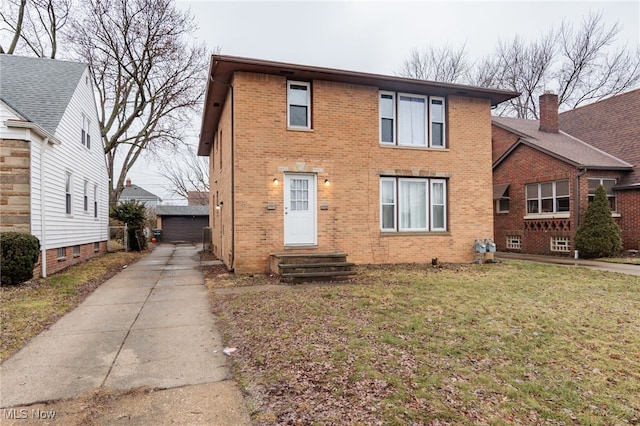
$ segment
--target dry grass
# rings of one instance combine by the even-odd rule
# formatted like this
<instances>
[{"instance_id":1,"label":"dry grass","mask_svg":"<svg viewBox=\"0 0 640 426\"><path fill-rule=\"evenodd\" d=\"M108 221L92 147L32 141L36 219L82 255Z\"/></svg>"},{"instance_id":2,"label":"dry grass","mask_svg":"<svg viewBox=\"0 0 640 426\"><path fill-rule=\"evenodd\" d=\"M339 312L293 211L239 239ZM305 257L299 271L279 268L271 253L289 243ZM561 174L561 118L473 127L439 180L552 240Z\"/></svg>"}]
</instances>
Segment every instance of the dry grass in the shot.
<instances>
[{"instance_id":1,"label":"dry grass","mask_svg":"<svg viewBox=\"0 0 640 426\"><path fill-rule=\"evenodd\" d=\"M6 286L0 286L1 307L0 312L0 360L4 360L24 345L30 339L52 324L60 317L83 301L96 287L121 270L123 266L134 262L146 254L137 252L119 252L107 254L72 267L43 279L34 280L20 285Z\"/></svg>"},{"instance_id":2,"label":"dry grass","mask_svg":"<svg viewBox=\"0 0 640 426\"><path fill-rule=\"evenodd\" d=\"M239 348L234 355L236 376L245 390L255 424L503 424L640 424L640 277L524 262L511 261L495 265L450 265L442 269L413 265L362 268L357 279L348 284L305 286L283 286L281 291L213 296L215 310L220 319L226 344ZM223 277L226 286L231 277Z\"/></svg>"}]
</instances>

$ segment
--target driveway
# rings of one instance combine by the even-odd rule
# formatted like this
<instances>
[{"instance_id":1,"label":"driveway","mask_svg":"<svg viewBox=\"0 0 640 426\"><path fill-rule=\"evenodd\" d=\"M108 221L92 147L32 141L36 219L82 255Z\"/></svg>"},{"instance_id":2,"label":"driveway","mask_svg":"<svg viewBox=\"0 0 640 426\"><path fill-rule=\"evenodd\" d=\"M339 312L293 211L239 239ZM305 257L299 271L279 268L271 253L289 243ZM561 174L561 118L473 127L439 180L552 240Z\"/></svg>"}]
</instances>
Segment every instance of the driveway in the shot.
<instances>
[{"instance_id":1,"label":"driveway","mask_svg":"<svg viewBox=\"0 0 640 426\"><path fill-rule=\"evenodd\" d=\"M166 423L172 414L181 417L177 423L204 424L248 424L248 418L244 409L240 392L234 382L229 380L229 359L222 353L223 347L210 306L208 293L199 265L199 254L193 245L159 245L153 252L104 283L80 305L0 365L0 401L2 422L22 412L8 408L24 408L32 404L77 397L91 390L105 389L122 390L144 387L159 390L175 390L171 393L159 394L167 409L159 423ZM181 414L180 406L189 406L189 398L196 398L203 407ZM131 413L141 419L139 425L160 419L141 418L140 413ZM171 394L180 399L172 409ZM190 385L195 392L189 392ZM25 412L31 415L31 408Z\"/></svg>"}]
</instances>

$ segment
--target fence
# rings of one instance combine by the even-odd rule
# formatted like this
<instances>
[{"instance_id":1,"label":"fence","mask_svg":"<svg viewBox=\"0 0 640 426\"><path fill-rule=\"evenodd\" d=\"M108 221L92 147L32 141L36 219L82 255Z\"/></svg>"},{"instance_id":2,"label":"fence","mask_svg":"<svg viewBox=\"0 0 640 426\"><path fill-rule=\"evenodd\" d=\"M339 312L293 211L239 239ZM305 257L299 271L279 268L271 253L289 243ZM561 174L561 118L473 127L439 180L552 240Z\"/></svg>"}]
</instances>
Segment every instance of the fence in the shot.
<instances>
[{"instance_id":1,"label":"fence","mask_svg":"<svg viewBox=\"0 0 640 426\"><path fill-rule=\"evenodd\" d=\"M127 230L128 228L126 224L123 226L109 226L109 232L108 251L110 252L123 250L128 252L130 245L129 247L128 234Z\"/></svg>"}]
</instances>

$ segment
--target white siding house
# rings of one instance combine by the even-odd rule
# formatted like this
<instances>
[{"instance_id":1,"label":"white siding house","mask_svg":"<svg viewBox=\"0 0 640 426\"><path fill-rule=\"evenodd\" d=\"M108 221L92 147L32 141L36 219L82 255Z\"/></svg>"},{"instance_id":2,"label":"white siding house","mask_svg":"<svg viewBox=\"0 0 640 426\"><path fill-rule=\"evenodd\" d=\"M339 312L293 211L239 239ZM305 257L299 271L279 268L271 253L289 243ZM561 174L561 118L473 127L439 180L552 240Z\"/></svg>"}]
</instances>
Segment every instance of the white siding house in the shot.
<instances>
[{"instance_id":1,"label":"white siding house","mask_svg":"<svg viewBox=\"0 0 640 426\"><path fill-rule=\"evenodd\" d=\"M40 274L44 276L89 258L106 252L108 236L108 177L91 78L87 64L38 58L29 58L10 55L0 55L0 145L2 189L0 208L0 231L28 231L39 239L41 245Z\"/></svg>"}]
</instances>

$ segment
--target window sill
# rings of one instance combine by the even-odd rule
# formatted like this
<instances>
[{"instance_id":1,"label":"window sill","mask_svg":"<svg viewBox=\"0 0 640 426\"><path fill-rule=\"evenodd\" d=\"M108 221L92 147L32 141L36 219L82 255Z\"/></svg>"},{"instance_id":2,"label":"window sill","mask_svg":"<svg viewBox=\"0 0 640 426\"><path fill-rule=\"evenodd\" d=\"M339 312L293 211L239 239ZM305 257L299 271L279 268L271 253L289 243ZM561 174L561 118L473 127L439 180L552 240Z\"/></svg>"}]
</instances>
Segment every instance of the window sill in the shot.
<instances>
[{"instance_id":1,"label":"window sill","mask_svg":"<svg viewBox=\"0 0 640 426\"><path fill-rule=\"evenodd\" d=\"M80 254L75 254L74 253L73 258L77 258L80 257Z\"/></svg>"},{"instance_id":2,"label":"window sill","mask_svg":"<svg viewBox=\"0 0 640 426\"><path fill-rule=\"evenodd\" d=\"M66 257L58 257L57 260L58 262L62 262L66 260Z\"/></svg>"},{"instance_id":3,"label":"window sill","mask_svg":"<svg viewBox=\"0 0 640 426\"><path fill-rule=\"evenodd\" d=\"M418 236L449 236L451 235L449 231L414 231L416 232L408 231L381 231L379 235L383 237Z\"/></svg>"},{"instance_id":4,"label":"window sill","mask_svg":"<svg viewBox=\"0 0 640 426\"><path fill-rule=\"evenodd\" d=\"M620 218L621 216L621 214L616 212L612 212L611 215L614 218Z\"/></svg>"},{"instance_id":5,"label":"window sill","mask_svg":"<svg viewBox=\"0 0 640 426\"><path fill-rule=\"evenodd\" d=\"M313 133L314 131L315 130L310 128L294 127L287 127L288 132L289 131L308 132Z\"/></svg>"},{"instance_id":6,"label":"window sill","mask_svg":"<svg viewBox=\"0 0 640 426\"><path fill-rule=\"evenodd\" d=\"M497 214L507 214L509 213L508 209L507 211L496 211Z\"/></svg>"},{"instance_id":7,"label":"window sill","mask_svg":"<svg viewBox=\"0 0 640 426\"><path fill-rule=\"evenodd\" d=\"M566 219L570 218L570 213L568 212L564 212L562 213L540 214L533 214L525 215L524 218L526 220L547 219Z\"/></svg>"},{"instance_id":8,"label":"window sill","mask_svg":"<svg viewBox=\"0 0 640 426\"><path fill-rule=\"evenodd\" d=\"M378 145L382 148L408 149L411 150L433 151L438 152L449 152L449 148L445 147L440 148L440 147L417 146L405 145L399 145L393 144L381 143Z\"/></svg>"}]
</instances>

